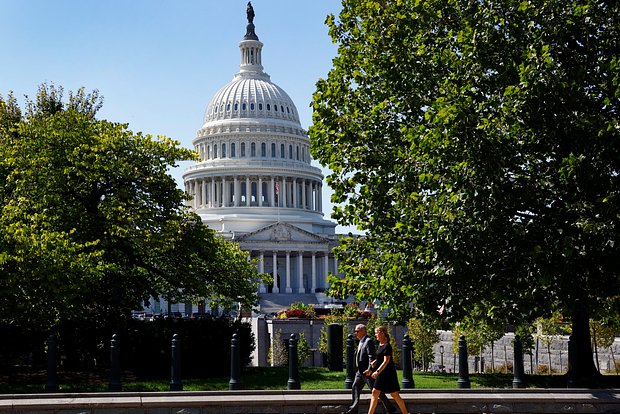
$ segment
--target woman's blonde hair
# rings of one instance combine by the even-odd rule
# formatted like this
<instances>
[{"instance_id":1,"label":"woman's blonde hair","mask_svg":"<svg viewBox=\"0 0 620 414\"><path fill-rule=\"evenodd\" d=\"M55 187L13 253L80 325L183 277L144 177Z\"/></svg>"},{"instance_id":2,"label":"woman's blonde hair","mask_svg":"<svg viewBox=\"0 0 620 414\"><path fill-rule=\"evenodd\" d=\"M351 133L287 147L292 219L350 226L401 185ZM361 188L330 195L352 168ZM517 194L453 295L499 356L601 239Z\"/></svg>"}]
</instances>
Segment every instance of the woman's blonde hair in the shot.
<instances>
[{"instance_id":1,"label":"woman's blonde hair","mask_svg":"<svg viewBox=\"0 0 620 414\"><path fill-rule=\"evenodd\" d=\"M378 331L382 332L385 336L388 343L390 340L390 336L388 330L388 328L384 325L380 325L375 328L376 331Z\"/></svg>"}]
</instances>

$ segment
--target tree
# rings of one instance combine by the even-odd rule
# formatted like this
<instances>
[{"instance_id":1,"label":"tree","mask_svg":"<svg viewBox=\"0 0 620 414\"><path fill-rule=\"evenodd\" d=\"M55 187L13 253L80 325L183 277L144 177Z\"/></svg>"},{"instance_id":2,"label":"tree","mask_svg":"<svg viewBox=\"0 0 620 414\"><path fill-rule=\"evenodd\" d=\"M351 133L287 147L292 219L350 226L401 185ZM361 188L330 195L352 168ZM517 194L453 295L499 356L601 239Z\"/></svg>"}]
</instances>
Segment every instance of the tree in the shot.
<instances>
[{"instance_id":1,"label":"tree","mask_svg":"<svg viewBox=\"0 0 620 414\"><path fill-rule=\"evenodd\" d=\"M332 296L359 293L359 300L378 299L400 320L417 315L460 321L473 306L483 310L488 319L523 324L558 310L572 322L571 379L596 377L588 326L589 317L596 317L605 306L619 306L615 298L620 292L620 199L620 131L619 110L620 80L618 3L604 0L580 0L570 3L545 0L456 1L345 0L339 18L327 17L331 37L340 47L327 78L318 81L313 99L312 155L332 171L326 181L334 189L333 202L340 205L332 214L342 225L356 225L365 232L364 237L344 239L339 248L340 269L347 277L332 280Z\"/></svg>"},{"instance_id":2,"label":"tree","mask_svg":"<svg viewBox=\"0 0 620 414\"><path fill-rule=\"evenodd\" d=\"M12 94L0 101L0 178L4 185L0 191L0 293L3 298L0 319L6 321L25 320L46 325L74 318L91 317L95 320L122 318L151 298L163 296L172 300L190 300L194 298L226 298L248 305L255 304L258 275L244 253L231 243L221 240L184 207L185 197L168 172L178 161L194 159L194 151L178 147L178 143L164 136L155 138L128 130L127 125L95 119L95 115L102 103L97 91L87 95L82 88L63 102L63 88L43 84L34 101L28 100L23 114Z\"/></svg>"},{"instance_id":3,"label":"tree","mask_svg":"<svg viewBox=\"0 0 620 414\"><path fill-rule=\"evenodd\" d=\"M407 322L407 331L411 339L413 350L413 354L415 362L419 362L425 372L428 367L434 361L434 357L433 347L440 339L436 329L432 326L428 326L421 320L413 318ZM440 370L445 372L443 364L440 368Z\"/></svg>"}]
</instances>

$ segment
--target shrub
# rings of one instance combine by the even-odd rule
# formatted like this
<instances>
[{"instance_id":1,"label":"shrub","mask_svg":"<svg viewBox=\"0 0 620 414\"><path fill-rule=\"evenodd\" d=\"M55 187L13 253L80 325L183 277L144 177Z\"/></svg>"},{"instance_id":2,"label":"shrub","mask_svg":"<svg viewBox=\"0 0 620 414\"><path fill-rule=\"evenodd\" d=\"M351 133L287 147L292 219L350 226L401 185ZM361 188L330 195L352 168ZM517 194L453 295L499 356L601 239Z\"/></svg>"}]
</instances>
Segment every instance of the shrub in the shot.
<instances>
[{"instance_id":1,"label":"shrub","mask_svg":"<svg viewBox=\"0 0 620 414\"><path fill-rule=\"evenodd\" d=\"M289 308L289 309L285 311L286 318L304 318L311 319L316 317L316 313L314 308L312 305L308 305L301 303L293 303Z\"/></svg>"}]
</instances>

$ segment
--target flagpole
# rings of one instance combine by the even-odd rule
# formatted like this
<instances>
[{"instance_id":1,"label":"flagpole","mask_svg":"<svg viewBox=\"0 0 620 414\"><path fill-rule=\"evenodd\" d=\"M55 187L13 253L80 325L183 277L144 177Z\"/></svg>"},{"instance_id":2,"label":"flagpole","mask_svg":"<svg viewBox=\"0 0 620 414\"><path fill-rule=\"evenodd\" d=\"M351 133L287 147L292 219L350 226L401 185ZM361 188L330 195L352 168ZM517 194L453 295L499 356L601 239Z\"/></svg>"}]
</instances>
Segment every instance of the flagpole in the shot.
<instances>
[{"instance_id":1,"label":"flagpole","mask_svg":"<svg viewBox=\"0 0 620 414\"><path fill-rule=\"evenodd\" d=\"M280 204L279 189L279 185L277 181L276 182L275 187L277 198L277 223L281 222L280 221Z\"/></svg>"}]
</instances>

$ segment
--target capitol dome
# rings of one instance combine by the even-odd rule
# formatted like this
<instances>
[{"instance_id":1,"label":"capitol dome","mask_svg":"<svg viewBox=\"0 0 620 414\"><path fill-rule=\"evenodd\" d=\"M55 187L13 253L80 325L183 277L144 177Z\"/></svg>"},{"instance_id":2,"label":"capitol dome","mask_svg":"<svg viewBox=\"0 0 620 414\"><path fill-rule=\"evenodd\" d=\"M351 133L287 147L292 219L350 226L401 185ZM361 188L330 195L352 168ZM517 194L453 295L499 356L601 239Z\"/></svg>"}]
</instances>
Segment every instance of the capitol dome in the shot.
<instances>
[{"instance_id":1,"label":"capitol dome","mask_svg":"<svg viewBox=\"0 0 620 414\"><path fill-rule=\"evenodd\" d=\"M262 44L254 30L254 24L248 20L246 36L239 42L240 58L239 72L234 75L232 80L217 91L206 107L202 125L192 142L200 157L199 162L187 168L183 176L188 194L192 197L191 206L203 221L225 237L236 238L253 232L275 222L287 222L305 231L333 236L336 224L323 218L322 203L323 174L319 168L311 165L310 142L307 132L301 125L297 108L288 94L271 80L262 65Z\"/></svg>"},{"instance_id":2,"label":"capitol dome","mask_svg":"<svg viewBox=\"0 0 620 414\"><path fill-rule=\"evenodd\" d=\"M262 122L270 121L283 124L290 123L294 126L301 128L297 110L292 100L284 90L270 81L268 75L260 76L239 72L231 82L223 87L217 92L208 105L204 118L204 126L207 127L219 121L229 122L234 119L260 118Z\"/></svg>"}]
</instances>

